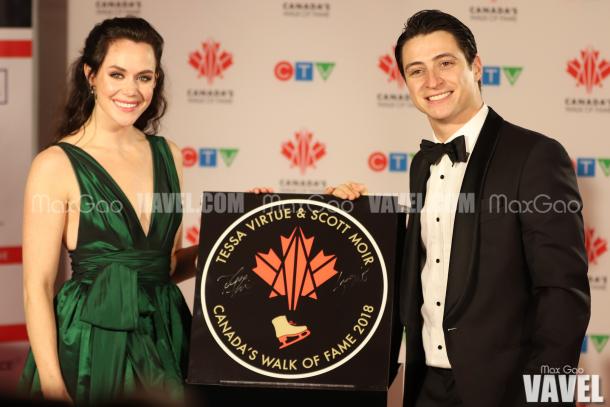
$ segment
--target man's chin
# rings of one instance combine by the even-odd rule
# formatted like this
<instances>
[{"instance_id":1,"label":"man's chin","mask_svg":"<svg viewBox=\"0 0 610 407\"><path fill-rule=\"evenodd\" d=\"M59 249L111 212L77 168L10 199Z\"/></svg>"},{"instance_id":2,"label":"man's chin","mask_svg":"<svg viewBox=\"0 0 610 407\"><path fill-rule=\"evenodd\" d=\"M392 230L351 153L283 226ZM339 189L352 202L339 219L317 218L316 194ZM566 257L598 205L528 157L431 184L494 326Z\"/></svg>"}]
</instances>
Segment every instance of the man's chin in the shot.
<instances>
[{"instance_id":1,"label":"man's chin","mask_svg":"<svg viewBox=\"0 0 610 407\"><path fill-rule=\"evenodd\" d=\"M451 113L449 112L429 111L425 114L427 114L428 118L432 121L440 123L444 123L449 121L451 117Z\"/></svg>"}]
</instances>

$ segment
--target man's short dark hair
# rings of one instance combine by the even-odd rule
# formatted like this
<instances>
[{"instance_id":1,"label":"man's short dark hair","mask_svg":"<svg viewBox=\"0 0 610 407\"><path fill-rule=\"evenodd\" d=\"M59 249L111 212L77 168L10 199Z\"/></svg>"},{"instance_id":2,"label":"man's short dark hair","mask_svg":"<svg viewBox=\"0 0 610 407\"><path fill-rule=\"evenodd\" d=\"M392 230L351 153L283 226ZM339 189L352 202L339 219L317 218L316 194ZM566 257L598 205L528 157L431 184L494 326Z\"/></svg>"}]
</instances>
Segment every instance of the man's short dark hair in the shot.
<instances>
[{"instance_id":1,"label":"man's short dark hair","mask_svg":"<svg viewBox=\"0 0 610 407\"><path fill-rule=\"evenodd\" d=\"M401 74L404 80L405 75L402 57L402 50L405 43L409 40L416 36L429 34L438 31L445 31L453 35L460 49L465 56L467 63L471 66L477 54L477 48L475 39L471 30L457 18L451 15L438 10L421 10L409 18L402 33L398 38L395 49L395 57Z\"/></svg>"}]
</instances>

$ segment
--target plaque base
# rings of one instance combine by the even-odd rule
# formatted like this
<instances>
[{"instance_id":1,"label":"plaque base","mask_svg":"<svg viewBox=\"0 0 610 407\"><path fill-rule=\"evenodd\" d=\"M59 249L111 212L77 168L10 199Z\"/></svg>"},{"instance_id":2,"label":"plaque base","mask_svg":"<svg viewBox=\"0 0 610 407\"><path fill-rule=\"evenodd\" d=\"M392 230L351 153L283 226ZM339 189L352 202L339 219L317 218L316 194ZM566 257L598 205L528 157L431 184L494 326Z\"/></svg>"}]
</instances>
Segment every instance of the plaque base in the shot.
<instances>
[{"instance_id":1,"label":"plaque base","mask_svg":"<svg viewBox=\"0 0 610 407\"><path fill-rule=\"evenodd\" d=\"M404 365L400 364L392 381L390 388L386 391L340 390L335 389L321 390L317 389L291 388L277 386L264 388L239 385L234 386L224 385L189 385L190 405L210 407L221 406L242 406L249 405L254 406L263 405L267 407L286 407L303 406L320 407L324 406L363 405L370 407L397 407L402 406L402 393L404 378Z\"/></svg>"}]
</instances>

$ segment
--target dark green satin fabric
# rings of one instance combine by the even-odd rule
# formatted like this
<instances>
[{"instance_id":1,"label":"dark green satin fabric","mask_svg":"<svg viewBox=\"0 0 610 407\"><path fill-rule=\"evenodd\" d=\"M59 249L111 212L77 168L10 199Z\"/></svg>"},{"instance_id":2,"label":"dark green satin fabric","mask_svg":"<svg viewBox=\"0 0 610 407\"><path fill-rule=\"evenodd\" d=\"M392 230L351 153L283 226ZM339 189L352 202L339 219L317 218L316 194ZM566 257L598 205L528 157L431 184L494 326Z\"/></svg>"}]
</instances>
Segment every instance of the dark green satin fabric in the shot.
<instances>
[{"instance_id":1,"label":"dark green satin fabric","mask_svg":"<svg viewBox=\"0 0 610 407\"><path fill-rule=\"evenodd\" d=\"M101 165L90 155L78 147L65 143L58 144L68 156L72 164L80 187L81 203L77 247L70 253L73 273L71 279L64 283L54 301L57 324L58 353L63 377L69 393L77 403L91 403L123 396L136 391L149 390L161 391L173 397L181 398L187 363L187 347L190 313L178 288L169 279L171 252L176 232L181 222L182 214L179 205L179 182L170 149L162 137L148 136L153 155L155 199L165 203L162 209L158 204L153 212L148 235L144 232L133 208L124 193ZM32 395L40 395L40 383L33 356L30 351L20 382L20 389ZM178 206L168 207L168 203L177 202Z\"/></svg>"}]
</instances>

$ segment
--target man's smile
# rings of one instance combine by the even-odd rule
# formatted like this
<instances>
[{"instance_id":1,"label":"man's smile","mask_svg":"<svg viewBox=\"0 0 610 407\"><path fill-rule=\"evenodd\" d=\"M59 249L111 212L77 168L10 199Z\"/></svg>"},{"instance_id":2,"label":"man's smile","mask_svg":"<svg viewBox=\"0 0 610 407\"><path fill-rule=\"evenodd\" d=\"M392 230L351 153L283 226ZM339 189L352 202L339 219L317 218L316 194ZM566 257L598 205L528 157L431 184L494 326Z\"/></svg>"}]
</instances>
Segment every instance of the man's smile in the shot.
<instances>
[{"instance_id":1,"label":"man's smile","mask_svg":"<svg viewBox=\"0 0 610 407\"><path fill-rule=\"evenodd\" d=\"M443 93L427 97L425 99L432 102L438 101L442 100L446 98L454 92L452 91L448 91Z\"/></svg>"}]
</instances>

